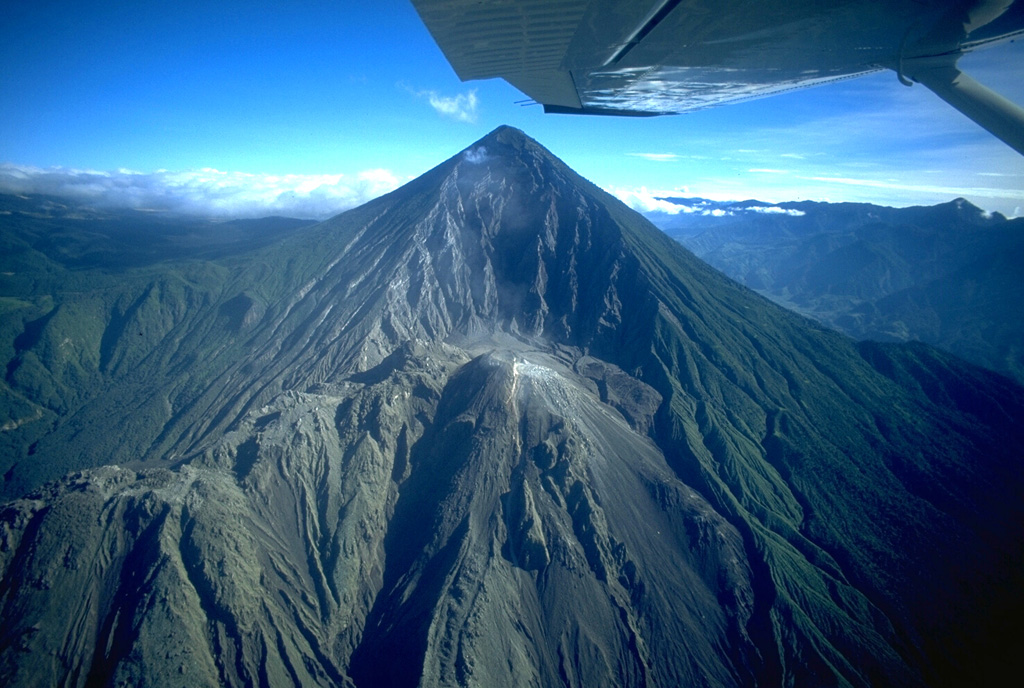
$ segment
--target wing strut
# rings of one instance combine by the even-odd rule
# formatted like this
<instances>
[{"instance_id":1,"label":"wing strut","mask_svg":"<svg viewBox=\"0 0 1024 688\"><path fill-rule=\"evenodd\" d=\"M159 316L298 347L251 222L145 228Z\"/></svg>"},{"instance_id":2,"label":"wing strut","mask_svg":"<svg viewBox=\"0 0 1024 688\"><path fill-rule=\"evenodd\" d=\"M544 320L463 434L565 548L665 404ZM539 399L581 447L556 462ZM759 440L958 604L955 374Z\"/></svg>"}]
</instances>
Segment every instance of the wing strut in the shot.
<instances>
[{"instance_id":1,"label":"wing strut","mask_svg":"<svg viewBox=\"0 0 1024 688\"><path fill-rule=\"evenodd\" d=\"M900 77L908 77L925 86L949 104L1024 156L1024 109L960 71L956 65L958 55L909 59L901 64Z\"/></svg>"}]
</instances>

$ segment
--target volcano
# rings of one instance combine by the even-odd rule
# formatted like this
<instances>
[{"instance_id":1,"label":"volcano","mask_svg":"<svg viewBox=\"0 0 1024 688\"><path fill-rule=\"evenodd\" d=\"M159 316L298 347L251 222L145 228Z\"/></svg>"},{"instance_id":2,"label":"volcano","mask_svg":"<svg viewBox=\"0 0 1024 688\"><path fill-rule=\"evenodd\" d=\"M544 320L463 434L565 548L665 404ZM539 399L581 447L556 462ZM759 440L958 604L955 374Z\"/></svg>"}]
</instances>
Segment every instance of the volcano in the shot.
<instances>
[{"instance_id":1,"label":"volcano","mask_svg":"<svg viewBox=\"0 0 1024 688\"><path fill-rule=\"evenodd\" d=\"M7 483L25 488L0 511L0 679L5 685L542 686L957 685L996 670L1019 640L1024 532L1024 388L923 345L857 343L783 309L716 272L516 129L502 127L403 188L321 224L292 230L266 245L209 258L132 266L94 289L58 288L46 312L12 335L4 394L18 421L4 425L11 456Z\"/></svg>"}]
</instances>

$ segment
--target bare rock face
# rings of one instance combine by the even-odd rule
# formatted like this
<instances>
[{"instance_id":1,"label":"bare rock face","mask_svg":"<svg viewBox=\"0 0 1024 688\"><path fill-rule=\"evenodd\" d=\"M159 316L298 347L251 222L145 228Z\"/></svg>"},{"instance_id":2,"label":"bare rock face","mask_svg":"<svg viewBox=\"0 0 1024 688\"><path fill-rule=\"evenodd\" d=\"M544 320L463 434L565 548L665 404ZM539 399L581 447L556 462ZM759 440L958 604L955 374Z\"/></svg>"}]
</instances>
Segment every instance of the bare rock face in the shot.
<instances>
[{"instance_id":1,"label":"bare rock face","mask_svg":"<svg viewBox=\"0 0 1024 688\"><path fill-rule=\"evenodd\" d=\"M131 453L102 441L77 448L81 470L7 503L0 512L0 680L6 685L538 685L936 685L964 680L981 657L995 667L1004 629L1021 607L1022 468L1019 461L1024 389L924 347L857 345L772 305L708 268L515 129L502 128L401 190L267 247L218 259L184 287L149 296L98 329L104 364L78 363L103 391L103 403L62 376L52 389L71 416L35 441L34 461L58 460L62 443L84 431L115 437L133 427ZM23 337L17 355L45 367L52 382L60 376ZM54 340L53 317L33 335L39 347ZM125 324L150 312L161 316L147 331ZM11 394L32 396L9 379Z\"/></svg>"}]
</instances>

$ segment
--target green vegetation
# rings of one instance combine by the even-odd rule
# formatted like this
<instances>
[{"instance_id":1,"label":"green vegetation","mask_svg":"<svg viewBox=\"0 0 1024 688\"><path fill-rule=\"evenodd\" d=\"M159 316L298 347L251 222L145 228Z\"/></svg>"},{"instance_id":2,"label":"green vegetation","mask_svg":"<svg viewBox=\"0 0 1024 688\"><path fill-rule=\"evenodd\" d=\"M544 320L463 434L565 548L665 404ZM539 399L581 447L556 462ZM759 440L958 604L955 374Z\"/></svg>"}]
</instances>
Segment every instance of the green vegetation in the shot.
<instances>
[{"instance_id":1,"label":"green vegetation","mask_svg":"<svg viewBox=\"0 0 1024 688\"><path fill-rule=\"evenodd\" d=\"M862 204L788 203L782 208L797 215L745 211L753 202L733 204L725 216L685 215L658 219L667 232L716 268L770 298L856 338L885 341L921 341L943 348L975 363L1024 381L1022 350L1024 321L1015 315L1024 293L1019 273L1024 260L1024 219L1008 220L997 213L990 216L963 199L936 206L898 209Z\"/></svg>"}]
</instances>

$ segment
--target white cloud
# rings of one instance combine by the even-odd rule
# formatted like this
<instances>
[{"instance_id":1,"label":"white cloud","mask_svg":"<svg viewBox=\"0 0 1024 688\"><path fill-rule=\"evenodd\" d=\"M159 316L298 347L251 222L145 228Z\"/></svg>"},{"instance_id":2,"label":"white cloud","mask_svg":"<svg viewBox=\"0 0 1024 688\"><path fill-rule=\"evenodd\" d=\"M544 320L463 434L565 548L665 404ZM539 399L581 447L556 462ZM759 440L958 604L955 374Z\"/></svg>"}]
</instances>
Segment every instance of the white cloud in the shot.
<instances>
[{"instance_id":1,"label":"white cloud","mask_svg":"<svg viewBox=\"0 0 1024 688\"><path fill-rule=\"evenodd\" d=\"M471 124L476 122L479 102L475 88L464 93L453 96L447 96L433 90L423 90L417 89L404 82L398 82L398 86L416 97L425 99L438 114L455 120Z\"/></svg>"},{"instance_id":2,"label":"white cloud","mask_svg":"<svg viewBox=\"0 0 1024 688\"><path fill-rule=\"evenodd\" d=\"M477 118L478 99L475 89L455 96L444 96L434 91L424 91L417 94L425 98L436 111L443 116L467 123L475 123Z\"/></svg>"},{"instance_id":3,"label":"white cloud","mask_svg":"<svg viewBox=\"0 0 1024 688\"><path fill-rule=\"evenodd\" d=\"M690 213L700 209L663 200L664 197L675 197L688 194L688 190L684 188L673 190L652 191L645 187L635 188L608 187L604 189L634 210L643 213L657 212L669 214Z\"/></svg>"},{"instance_id":4,"label":"white cloud","mask_svg":"<svg viewBox=\"0 0 1024 688\"><path fill-rule=\"evenodd\" d=\"M392 171L385 168L376 168L362 171L356 175L358 180L362 183L366 183L376 188L384 189L388 191L395 189L401 184L400 180L396 177Z\"/></svg>"},{"instance_id":5,"label":"white cloud","mask_svg":"<svg viewBox=\"0 0 1024 688\"><path fill-rule=\"evenodd\" d=\"M488 153L486 147L482 146L478 146L478 147L464 151L463 157L467 162L475 165L485 161L488 159Z\"/></svg>"},{"instance_id":6,"label":"white cloud","mask_svg":"<svg viewBox=\"0 0 1024 688\"><path fill-rule=\"evenodd\" d=\"M952 197L956 196L1024 200L1024 190L1015 190L1004 188L964 187L945 185L909 184L893 179L868 179L841 177L807 177L808 180L858 187L916 192L923 194L931 194Z\"/></svg>"},{"instance_id":7,"label":"white cloud","mask_svg":"<svg viewBox=\"0 0 1024 688\"><path fill-rule=\"evenodd\" d=\"M797 209L788 209L775 206L749 206L744 208L745 211L755 212L765 214L783 214L795 217L798 217L806 215L806 213Z\"/></svg>"},{"instance_id":8,"label":"white cloud","mask_svg":"<svg viewBox=\"0 0 1024 688\"><path fill-rule=\"evenodd\" d=\"M681 156L674 153L628 153L627 155L634 157L638 157L652 161L661 162L669 162L679 160Z\"/></svg>"},{"instance_id":9,"label":"white cloud","mask_svg":"<svg viewBox=\"0 0 1024 688\"><path fill-rule=\"evenodd\" d=\"M692 214L717 217L739 216L745 213L782 214L797 217L804 216L806 212L796 209L789 209L776 206L742 206L734 208L722 208L718 204L727 204L736 201L738 196L730 197L717 194L711 197L692 198L693 191L685 187L668 190L652 190L645 187L634 188L614 187L605 187L607 191L633 209L643 214L651 214L658 213L671 215L684 214ZM677 203L664 199L675 198ZM687 203L677 202L685 198Z\"/></svg>"},{"instance_id":10,"label":"white cloud","mask_svg":"<svg viewBox=\"0 0 1024 688\"><path fill-rule=\"evenodd\" d=\"M109 172L56 167L44 169L5 163L0 165L0 193L45 194L71 198L98 206L132 208L215 217L241 218L274 215L322 219L359 205L396 188L401 182L390 170L370 169L353 174L275 175L229 172L208 168L179 172L163 170L147 173L124 169Z\"/></svg>"}]
</instances>

